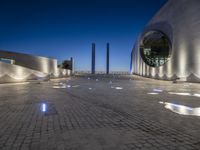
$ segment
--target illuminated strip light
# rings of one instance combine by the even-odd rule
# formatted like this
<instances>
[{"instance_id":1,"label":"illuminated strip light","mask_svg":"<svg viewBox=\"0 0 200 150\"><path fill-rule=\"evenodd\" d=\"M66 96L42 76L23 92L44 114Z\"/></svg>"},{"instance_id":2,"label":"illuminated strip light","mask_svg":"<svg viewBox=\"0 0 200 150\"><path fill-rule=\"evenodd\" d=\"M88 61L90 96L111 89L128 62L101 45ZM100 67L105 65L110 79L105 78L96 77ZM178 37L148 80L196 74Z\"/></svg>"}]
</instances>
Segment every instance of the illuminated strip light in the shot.
<instances>
[{"instance_id":1,"label":"illuminated strip light","mask_svg":"<svg viewBox=\"0 0 200 150\"><path fill-rule=\"evenodd\" d=\"M160 104L164 104L166 109L172 110L171 111L181 115L189 115L196 116L200 116L200 107L194 108L182 105L172 103L164 102L159 102Z\"/></svg>"},{"instance_id":2,"label":"illuminated strip light","mask_svg":"<svg viewBox=\"0 0 200 150\"><path fill-rule=\"evenodd\" d=\"M67 85L68 88L71 88L71 85Z\"/></svg>"},{"instance_id":3,"label":"illuminated strip light","mask_svg":"<svg viewBox=\"0 0 200 150\"><path fill-rule=\"evenodd\" d=\"M54 89L62 89L66 88L66 86L53 86Z\"/></svg>"},{"instance_id":4,"label":"illuminated strip light","mask_svg":"<svg viewBox=\"0 0 200 150\"><path fill-rule=\"evenodd\" d=\"M163 90L157 89L153 89L154 92L163 92Z\"/></svg>"},{"instance_id":5,"label":"illuminated strip light","mask_svg":"<svg viewBox=\"0 0 200 150\"><path fill-rule=\"evenodd\" d=\"M191 93L182 93L172 92L168 92L169 94L176 95L188 96L192 96Z\"/></svg>"},{"instance_id":6,"label":"illuminated strip light","mask_svg":"<svg viewBox=\"0 0 200 150\"><path fill-rule=\"evenodd\" d=\"M160 93L156 93L152 92L151 93L147 93L147 94L152 95L158 95Z\"/></svg>"},{"instance_id":7,"label":"illuminated strip light","mask_svg":"<svg viewBox=\"0 0 200 150\"><path fill-rule=\"evenodd\" d=\"M42 106L42 112L46 112L46 104L43 103Z\"/></svg>"},{"instance_id":8,"label":"illuminated strip light","mask_svg":"<svg viewBox=\"0 0 200 150\"><path fill-rule=\"evenodd\" d=\"M200 94L195 94L197 93L193 94L193 96L198 97L200 97Z\"/></svg>"},{"instance_id":9,"label":"illuminated strip light","mask_svg":"<svg viewBox=\"0 0 200 150\"><path fill-rule=\"evenodd\" d=\"M179 93L173 92L169 92L169 94L180 95L185 96L189 96L200 97L200 94L196 93L193 94L189 93Z\"/></svg>"},{"instance_id":10,"label":"illuminated strip light","mask_svg":"<svg viewBox=\"0 0 200 150\"><path fill-rule=\"evenodd\" d=\"M117 87L111 86L112 89L121 90L124 88L122 87Z\"/></svg>"},{"instance_id":11,"label":"illuminated strip light","mask_svg":"<svg viewBox=\"0 0 200 150\"><path fill-rule=\"evenodd\" d=\"M124 88L121 87L115 87L116 90L120 90Z\"/></svg>"}]
</instances>

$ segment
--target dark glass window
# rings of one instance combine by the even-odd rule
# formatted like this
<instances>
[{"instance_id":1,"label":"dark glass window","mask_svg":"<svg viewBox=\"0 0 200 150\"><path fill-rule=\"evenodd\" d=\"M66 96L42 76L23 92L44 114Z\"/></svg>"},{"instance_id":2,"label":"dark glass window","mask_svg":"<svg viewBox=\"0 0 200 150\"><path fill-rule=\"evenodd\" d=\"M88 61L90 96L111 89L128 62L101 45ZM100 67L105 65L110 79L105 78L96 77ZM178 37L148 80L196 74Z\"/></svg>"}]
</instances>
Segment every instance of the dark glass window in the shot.
<instances>
[{"instance_id":1,"label":"dark glass window","mask_svg":"<svg viewBox=\"0 0 200 150\"><path fill-rule=\"evenodd\" d=\"M170 42L169 41L167 36L161 32L157 31L151 31L147 33L146 33L143 38L140 45L140 51L142 58L146 64L147 64L152 67L158 67L164 65L170 56L171 46Z\"/></svg>"}]
</instances>

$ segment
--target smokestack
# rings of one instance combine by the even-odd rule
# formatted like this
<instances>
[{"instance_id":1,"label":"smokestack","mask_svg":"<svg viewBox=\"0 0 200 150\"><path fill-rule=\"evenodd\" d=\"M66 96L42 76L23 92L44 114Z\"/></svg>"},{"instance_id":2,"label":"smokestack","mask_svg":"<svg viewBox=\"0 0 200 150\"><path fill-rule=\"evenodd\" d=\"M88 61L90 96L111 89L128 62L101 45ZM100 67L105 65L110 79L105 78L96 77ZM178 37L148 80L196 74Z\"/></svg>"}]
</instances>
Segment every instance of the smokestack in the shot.
<instances>
[{"instance_id":1,"label":"smokestack","mask_svg":"<svg viewBox=\"0 0 200 150\"><path fill-rule=\"evenodd\" d=\"M91 73L94 74L95 74L95 43L92 43L92 60L91 64L92 62Z\"/></svg>"},{"instance_id":2,"label":"smokestack","mask_svg":"<svg viewBox=\"0 0 200 150\"><path fill-rule=\"evenodd\" d=\"M109 46L110 48L109 43L107 43L106 51L107 49L106 56L106 74L109 74Z\"/></svg>"}]
</instances>

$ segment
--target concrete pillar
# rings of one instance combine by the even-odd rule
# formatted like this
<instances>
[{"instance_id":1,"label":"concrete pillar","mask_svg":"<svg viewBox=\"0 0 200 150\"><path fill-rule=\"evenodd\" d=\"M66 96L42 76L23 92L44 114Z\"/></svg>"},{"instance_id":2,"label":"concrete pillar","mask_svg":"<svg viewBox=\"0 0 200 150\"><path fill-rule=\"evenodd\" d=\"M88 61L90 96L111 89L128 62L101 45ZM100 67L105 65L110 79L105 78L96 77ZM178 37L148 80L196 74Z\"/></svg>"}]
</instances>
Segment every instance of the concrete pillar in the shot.
<instances>
[{"instance_id":1,"label":"concrete pillar","mask_svg":"<svg viewBox=\"0 0 200 150\"><path fill-rule=\"evenodd\" d=\"M70 58L71 64L71 74L74 74L74 61L73 57Z\"/></svg>"},{"instance_id":2,"label":"concrete pillar","mask_svg":"<svg viewBox=\"0 0 200 150\"><path fill-rule=\"evenodd\" d=\"M110 44L108 42L106 45L106 74L109 74L109 69L110 65L109 67L110 59Z\"/></svg>"},{"instance_id":3,"label":"concrete pillar","mask_svg":"<svg viewBox=\"0 0 200 150\"><path fill-rule=\"evenodd\" d=\"M92 63L91 69L91 73L94 74L95 74L95 43L92 43L92 60L91 65Z\"/></svg>"},{"instance_id":4,"label":"concrete pillar","mask_svg":"<svg viewBox=\"0 0 200 150\"><path fill-rule=\"evenodd\" d=\"M107 51L106 56L106 74L109 74L109 46L110 48L109 43L107 43L107 48L106 46Z\"/></svg>"},{"instance_id":5,"label":"concrete pillar","mask_svg":"<svg viewBox=\"0 0 200 150\"><path fill-rule=\"evenodd\" d=\"M131 51L131 55L130 68L130 73L132 76L134 67L133 64L133 51ZM134 65L135 65L135 64L134 63Z\"/></svg>"}]
</instances>

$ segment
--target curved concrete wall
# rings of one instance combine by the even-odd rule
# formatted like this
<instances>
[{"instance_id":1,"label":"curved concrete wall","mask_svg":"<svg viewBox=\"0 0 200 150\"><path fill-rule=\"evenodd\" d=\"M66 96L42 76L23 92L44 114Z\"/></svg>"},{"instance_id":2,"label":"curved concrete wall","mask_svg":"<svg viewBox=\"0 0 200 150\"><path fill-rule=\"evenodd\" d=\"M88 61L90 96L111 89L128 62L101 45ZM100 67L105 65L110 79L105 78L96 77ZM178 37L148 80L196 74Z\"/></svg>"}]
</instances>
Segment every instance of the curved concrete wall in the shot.
<instances>
[{"instance_id":1,"label":"curved concrete wall","mask_svg":"<svg viewBox=\"0 0 200 150\"><path fill-rule=\"evenodd\" d=\"M0 58L11 59L15 60L15 64L21 66L35 70L45 73L51 74L52 73L54 74L57 70L57 60L55 59L48 58L39 56L35 56L26 54L11 52L6 51L2 50L0 50Z\"/></svg>"},{"instance_id":2,"label":"curved concrete wall","mask_svg":"<svg viewBox=\"0 0 200 150\"><path fill-rule=\"evenodd\" d=\"M15 65L8 64L6 63L0 62L0 83L13 82L18 82L30 80L36 79L34 80L40 79L45 80L43 79L48 79L49 77L49 75L48 74L33 70L23 67Z\"/></svg>"},{"instance_id":3,"label":"curved concrete wall","mask_svg":"<svg viewBox=\"0 0 200 150\"><path fill-rule=\"evenodd\" d=\"M132 56L132 72L139 75L154 78L166 80L171 80L176 78L180 78L181 80L199 82L200 80L200 17L199 13L200 7L200 0L169 0L152 19L138 38L133 49ZM140 55L140 42L146 32L151 30L159 30L167 35L172 45L172 49L171 56L166 64L160 67L154 68L156 67L151 67L145 64Z\"/></svg>"},{"instance_id":4,"label":"curved concrete wall","mask_svg":"<svg viewBox=\"0 0 200 150\"><path fill-rule=\"evenodd\" d=\"M10 64L3 62L0 61L0 83L11 82L18 82L30 80L36 80L40 79L44 80L48 79L53 78L65 77L71 75L71 71L70 70L62 69L57 68L57 61L58 60L44 57L30 55L26 54L11 52L0 50L0 58L14 60L14 64Z\"/></svg>"}]
</instances>

